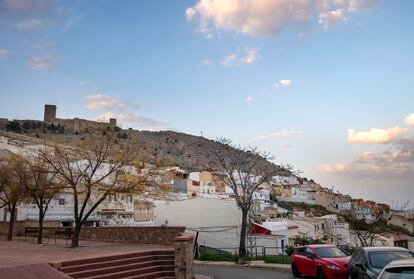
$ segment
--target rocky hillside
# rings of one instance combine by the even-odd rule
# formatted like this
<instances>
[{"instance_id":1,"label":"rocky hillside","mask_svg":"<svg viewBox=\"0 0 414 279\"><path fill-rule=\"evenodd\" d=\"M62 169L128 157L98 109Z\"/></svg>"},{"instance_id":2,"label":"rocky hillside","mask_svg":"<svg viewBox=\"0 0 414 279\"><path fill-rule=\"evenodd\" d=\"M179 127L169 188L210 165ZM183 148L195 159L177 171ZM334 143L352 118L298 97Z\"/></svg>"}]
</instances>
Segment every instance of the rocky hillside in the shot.
<instances>
[{"instance_id":1,"label":"rocky hillside","mask_svg":"<svg viewBox=\"0 0 414 279\"><path fill-rule=\"evenodd\" d=\"M118 143L133 143L138 152L139 156L138 160L145 162L149 162L158 166L167 166L176 165L189 170L206 169L210 169L212 165L211 150L224 150L224 146L219 142L202 137L171 131L161 131L157 132L133 130L131 129L125 130L117 129ZM35 139L55 140L69 144L73 141L84 138L90 134L98 134L104 132L99 130L89 130L76 134L67 131L62 127L50 125L48 127L43 121L33 121L27 120L20 123L16 121L4 123L0 124L0 130L31 137ZM263 166L277 167L266 160L261 160Z\"/></svg>"}]
</instances>

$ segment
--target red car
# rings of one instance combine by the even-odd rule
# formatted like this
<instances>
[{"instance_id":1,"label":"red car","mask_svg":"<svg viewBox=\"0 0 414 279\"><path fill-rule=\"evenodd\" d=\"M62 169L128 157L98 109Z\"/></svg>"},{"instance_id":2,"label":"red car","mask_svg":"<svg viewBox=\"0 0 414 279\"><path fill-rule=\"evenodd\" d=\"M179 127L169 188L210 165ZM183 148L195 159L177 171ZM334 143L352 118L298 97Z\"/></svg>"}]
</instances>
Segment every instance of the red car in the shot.
<instances>
[{"instance_id":1,"label":"red car","mask_svg":"<svg viewBox=\"0 0 414 279\"><path fill-rule=\"evenodd\" d=\"M350 256L346 255L343 251L332 245L309 245L295 248L291 258L291 268L294 277L299 277L303 274L304 275L315 277L319 279L328 279L333 278L337 279L344 278L348 278L348 264L350 260Z\"/></svg>"}]
</instances>

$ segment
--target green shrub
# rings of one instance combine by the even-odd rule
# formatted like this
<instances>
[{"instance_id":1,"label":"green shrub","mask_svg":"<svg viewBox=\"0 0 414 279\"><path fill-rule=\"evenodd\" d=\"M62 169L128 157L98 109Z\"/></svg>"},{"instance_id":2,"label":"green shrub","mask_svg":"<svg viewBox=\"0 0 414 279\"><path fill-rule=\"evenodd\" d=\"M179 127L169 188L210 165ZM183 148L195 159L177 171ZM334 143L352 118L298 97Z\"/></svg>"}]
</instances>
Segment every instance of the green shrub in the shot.
<instances>
[{"instance_id":1,"label":"green shrub","mask_svg":"<svg viewBox=\"0 0 414 279\"><path fill-rule=\"evenodd\" d=\"M227 254L220 254L202 253L198 259L198 260L205 261L229 261L236 262L238 261L238 257L237 255Z\"/></svg>"},{"instance_id":2,"label":"green shrub","mask_svg":"<svg viewBox=\"0 0 414 279\"><path fill-rule=\"evenodd\" d=\"M268 263L286 264L290 264L291 260L291 257L289 256L273 255L275 256L266 256L264 259L265 262Z\"/></svg>"}]
</instances>

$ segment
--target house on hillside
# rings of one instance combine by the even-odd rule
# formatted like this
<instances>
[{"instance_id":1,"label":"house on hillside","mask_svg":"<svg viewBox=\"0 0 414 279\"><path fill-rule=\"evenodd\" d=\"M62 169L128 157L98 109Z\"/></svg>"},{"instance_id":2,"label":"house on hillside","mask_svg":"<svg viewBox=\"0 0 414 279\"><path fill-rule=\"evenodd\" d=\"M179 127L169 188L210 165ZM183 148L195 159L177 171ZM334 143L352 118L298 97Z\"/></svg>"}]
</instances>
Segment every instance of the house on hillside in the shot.
<instances>
[{"instance_id":1,"label":"house on hillside","mask_svg":"<svg viewBox=\"0 0 414 279\"><path fill-rule=\"evenodd\" d=\"M398 215L392 215L388 220L388 224L389 224L401 227L408 230L410 233L414 233L414 224L412 220L410 220L404 216Z\"/></svg>"},{"instance_id":2,"label":"house on hillside","mask_svg":"<svg viewBox=\"0 0 414 279\"><path fill-rule=\"evenodd\" d=\"M375 219L375 217L372 212L371 206L368 204L362 199L352 199L351 204L351 212L355 217L358 220L367 220L369 221Z\"/></svg>"}]
</instances>

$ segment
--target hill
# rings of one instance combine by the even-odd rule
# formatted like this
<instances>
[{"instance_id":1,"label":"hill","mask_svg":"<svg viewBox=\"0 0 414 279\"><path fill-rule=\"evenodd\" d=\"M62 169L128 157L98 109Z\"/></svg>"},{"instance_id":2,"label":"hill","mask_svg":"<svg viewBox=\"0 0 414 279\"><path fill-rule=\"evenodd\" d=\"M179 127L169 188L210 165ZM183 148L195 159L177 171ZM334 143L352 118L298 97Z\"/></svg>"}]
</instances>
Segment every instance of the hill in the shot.
<instances>
[{"instance_id":1,"label":"hill","mask_svg":"<svg viewBox=\"0 0 414 279\"><path fill-rule=\"evenodd\" d=\"M130 129L124 130L117 128L117 141L121 144L133 144L139 155L137 160L154 164L159 167L168 166L179 166L188 170L207 170L211 169L213 165L211 153L212 150L225 150L223 144L217 141L198 136L172 131L160 131L156 132L148 131L142 131ZM66 131L64 127L58 126L52 124L46 125L44 121L26 120L20 121L5 121L0 124L0 131L9 132L26 137L30 137L34 140L47 140L56 141L61 143L70 144L75 141L84 139L89 134L93 134L98 136L107 131L100 129L86 129L81 133L75 133ZM259 160L263 167L280 167L268 161L261 159ZM286 175L291 173L286 170Z\"/></svg>"}]
</instances>

